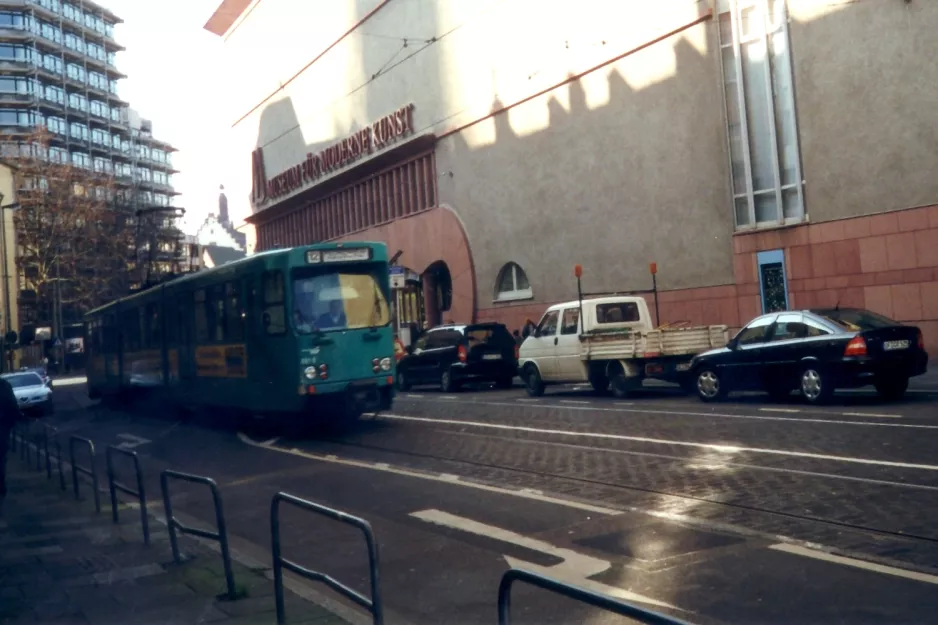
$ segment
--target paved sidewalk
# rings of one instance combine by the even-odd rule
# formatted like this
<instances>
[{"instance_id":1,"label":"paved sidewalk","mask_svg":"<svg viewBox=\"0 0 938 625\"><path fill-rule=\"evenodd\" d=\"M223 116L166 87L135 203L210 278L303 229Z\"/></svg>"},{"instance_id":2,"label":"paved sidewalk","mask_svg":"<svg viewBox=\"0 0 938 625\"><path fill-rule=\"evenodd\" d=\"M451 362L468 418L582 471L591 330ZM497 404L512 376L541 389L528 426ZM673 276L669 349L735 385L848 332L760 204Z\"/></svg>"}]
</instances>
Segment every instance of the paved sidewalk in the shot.
<instances>
[{"instance_id":1,"label":"paved sidewalk","mask_svg":"<svg viewBox=\"0 0 938 625\"><path fill-rule=\"evenodd\" d=\"M151 546L143 546L138 510L122 507L120 525L111 524L108 497L102 492L102 513L96 514L90 496L90 485L82 485L88 500L76 501L70 491L60 491L58 479L46 480L46 474L29 470L12 451L8 460L8 497L0 502L0 625L12 624L85 625L127 625L219 623L224 625L247 624L276 623L273 584L262 572L233 563L239 598L233 601L224 596L226 587L220 556L198 542L180 536L180 549L191 558L181 565L173 563L165 526L150 517ZM286 590L287 623L344 625L348 622Z\"/></svg>"}]
</instances>

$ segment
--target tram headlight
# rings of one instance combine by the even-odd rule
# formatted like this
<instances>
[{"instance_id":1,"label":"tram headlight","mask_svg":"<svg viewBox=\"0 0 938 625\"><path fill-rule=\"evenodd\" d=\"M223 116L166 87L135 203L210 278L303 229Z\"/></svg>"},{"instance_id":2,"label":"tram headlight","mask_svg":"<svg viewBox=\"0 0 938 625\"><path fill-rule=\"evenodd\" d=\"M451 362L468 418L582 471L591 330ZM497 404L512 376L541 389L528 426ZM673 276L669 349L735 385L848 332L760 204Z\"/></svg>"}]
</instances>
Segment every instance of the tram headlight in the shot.
<instances>
[{"instance_id":1,"label":"tram headlight","mask_svg":"<svg viewBox=\"0 0 938 625\"><path fill-rule=\"evenodd\" d=\"M310 366L304 370L304 374L306 378L312 380L316 378L318 373L315 367Z\"/></svg>"},{"instance_id":2,"label":"tram headlight","mask_svg":"<svg viewBox=\"0 0 938 625\"><path fill-rule=\"evenodd\" d=\"M380 366L383 371L390 371L392 362L390 357L386 357L380 360Z\"/></svg>"}]
</instances>

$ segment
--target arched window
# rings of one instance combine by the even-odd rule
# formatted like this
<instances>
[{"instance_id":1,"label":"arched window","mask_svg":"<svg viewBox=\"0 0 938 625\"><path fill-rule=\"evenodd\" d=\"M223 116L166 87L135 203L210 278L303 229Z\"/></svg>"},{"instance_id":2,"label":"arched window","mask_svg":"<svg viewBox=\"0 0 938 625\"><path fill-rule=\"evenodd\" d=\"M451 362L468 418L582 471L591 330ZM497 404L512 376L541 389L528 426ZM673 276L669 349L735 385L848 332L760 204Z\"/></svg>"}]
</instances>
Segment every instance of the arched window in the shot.
<instances>
[{"instance_id":1,"label":"arched window","mask_svg":"<svg viewBox=\"0 0 938 625\"><path fill-rule=\"evenodd\" d=\"M509 261L501 270L497 279L496 300L501 301L524 299L534 297L527 277L521 266Z\"/></svg>"}]
</instances>

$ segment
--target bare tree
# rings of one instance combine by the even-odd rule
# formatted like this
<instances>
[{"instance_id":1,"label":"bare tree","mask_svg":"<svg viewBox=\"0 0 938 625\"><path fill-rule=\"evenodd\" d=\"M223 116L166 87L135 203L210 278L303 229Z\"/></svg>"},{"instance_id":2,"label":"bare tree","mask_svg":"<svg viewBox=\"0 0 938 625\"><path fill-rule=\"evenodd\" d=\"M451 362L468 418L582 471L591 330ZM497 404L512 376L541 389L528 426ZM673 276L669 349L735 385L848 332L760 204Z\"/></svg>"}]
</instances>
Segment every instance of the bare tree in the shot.
<instances>
[{"instance_id":1,"label":"bare tree","mask_svg":"<svg viewBox=\"0 0 938 625\"><path fill-rule=\"evenodd\" d=\"M18 245L16 264L23 281L22 288L35 294L38 315L45 318L48 313L54 318L56 302L78 314L125 294L130 282L129 272L134 269L134 247L133 212L116 200L114 181L112 176L72 164L59 157L68 153L50 150L51 136L43 129L24 139L5 143L6 160L13 168L20 207L14 216Z\"/></svg>"}]
</instances>

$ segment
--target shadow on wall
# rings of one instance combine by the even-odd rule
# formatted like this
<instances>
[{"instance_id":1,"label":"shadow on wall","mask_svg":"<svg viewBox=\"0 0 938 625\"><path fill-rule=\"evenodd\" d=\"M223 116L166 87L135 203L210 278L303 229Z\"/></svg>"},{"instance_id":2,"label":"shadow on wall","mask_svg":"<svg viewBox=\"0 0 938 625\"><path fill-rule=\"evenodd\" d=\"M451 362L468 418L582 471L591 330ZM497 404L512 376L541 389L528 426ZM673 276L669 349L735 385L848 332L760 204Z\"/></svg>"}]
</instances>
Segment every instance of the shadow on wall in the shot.
<instances>
[{"instance_id":1,"label":"shadow on wall","mask_svg":"<svg viewBox=\"0 0 938 625\"><path fill-rule=\"evenodd\" d=\"M618 69L601 68L584 80L575 80L536 101L513 108L481 123L478 133L472 130L443 139L438 151L438 169L452 168L455 176L440 183L451 187L440 195L452 199L472 241L480 303L497 300L496 279L507 262L515 262L527 273L534 300L494 303L479 311L479 319L493 319L519 329L527 318L538 319L549 304L576 298L575 263L584 266L583 289L589 293L628 292L652 288L648 262L658 262L659 287L674 290L700 285L715 287L712 295L699 288L700 308L691 312L693 322L736 324L738 318L733 281L733 208L727 175L728 159L718 53L702 54L681 35L673 43L673 74L635 90ZM523 129L530 118L530 107L547 115L532 131ZM707 49L716 48L715 23L706 23L693 29L707 29ZM667 303L662 300L662 322L687 319L669 317ZM607 92L603 95L597 84L605 75ZM502 110L506 103L496 99L491 110ZM636 71L642 70L638 52L634 58ZM486 138L471 144L473 135ZM671 39L655 45L669 46Z\"/></svg>"}]
</instances>

